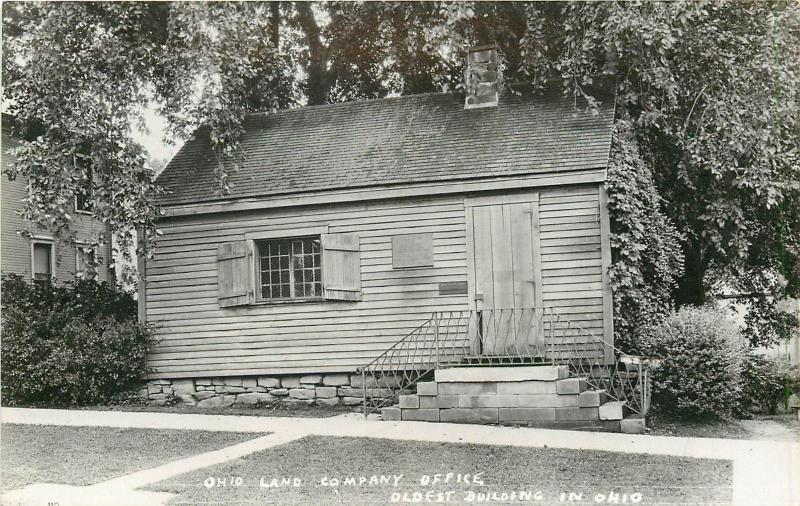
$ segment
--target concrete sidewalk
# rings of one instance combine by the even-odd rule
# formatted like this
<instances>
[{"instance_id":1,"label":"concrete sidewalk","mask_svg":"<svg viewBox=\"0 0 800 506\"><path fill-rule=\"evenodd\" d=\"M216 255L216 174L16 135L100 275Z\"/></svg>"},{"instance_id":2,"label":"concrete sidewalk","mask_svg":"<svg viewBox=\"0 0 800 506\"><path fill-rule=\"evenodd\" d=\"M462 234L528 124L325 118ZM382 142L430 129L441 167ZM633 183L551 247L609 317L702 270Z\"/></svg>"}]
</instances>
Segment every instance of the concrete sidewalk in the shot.
<instances>
[{"instance_id":1,"label":"concrete sidewalk","mask_svg":"<svg viewBox=\"0 0 800 506\"><path fill-rule=\"evenodd\" d=\"M670 437L487 426L417 422L388 422L364 420L358 413L326 418L293 418L103 411L86 411L3 408L0 419L4 423L81 426L93 426L220 431L290 433L297 436L304 435L377 438L381 439L537 447L594 450L732 460L734 472L734 500L736 504L800 505L800 444L743 440Z\"/></svg>"}]
</instances>

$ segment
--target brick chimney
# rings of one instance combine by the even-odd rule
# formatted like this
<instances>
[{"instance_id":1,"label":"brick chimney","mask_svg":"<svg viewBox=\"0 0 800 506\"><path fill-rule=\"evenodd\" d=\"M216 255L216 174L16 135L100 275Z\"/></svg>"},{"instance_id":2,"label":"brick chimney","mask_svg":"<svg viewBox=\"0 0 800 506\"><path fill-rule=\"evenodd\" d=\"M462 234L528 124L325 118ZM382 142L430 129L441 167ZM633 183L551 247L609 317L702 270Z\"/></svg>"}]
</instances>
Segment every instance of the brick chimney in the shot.
<instances>
[{"instance_id":1,"label":"brick chimney","mask_svg":"<svg viewBox=\"0 0 800 506\"><path fill-rule=\"evenodd\" d=\"M474 47L468 51L464 79L466 92L465 109L492 107L497 106L503 77L500 59L496 46L492 45Z\"/></svg>"}]
</instances>

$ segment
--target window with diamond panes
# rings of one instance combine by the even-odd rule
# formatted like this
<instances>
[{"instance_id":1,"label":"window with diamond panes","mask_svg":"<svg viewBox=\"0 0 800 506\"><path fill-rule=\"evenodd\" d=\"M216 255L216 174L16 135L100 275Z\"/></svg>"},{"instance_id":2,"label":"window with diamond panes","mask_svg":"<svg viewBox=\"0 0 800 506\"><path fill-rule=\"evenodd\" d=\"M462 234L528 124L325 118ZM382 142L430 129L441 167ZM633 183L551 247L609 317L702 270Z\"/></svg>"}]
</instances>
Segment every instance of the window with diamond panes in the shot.
<instances>
[{"instance_id":1,"label":"window with diamond panes","mask_svg":"<svg viewBox=\"0 0 800 506\"><path fill-rule=\"evenodd\" d=\"M320 242L319 238L300 238L295 239L259 241L259 254L261 289L261 299L294 299L322 297L322 288Z\"/></svg>"}]
</instances>

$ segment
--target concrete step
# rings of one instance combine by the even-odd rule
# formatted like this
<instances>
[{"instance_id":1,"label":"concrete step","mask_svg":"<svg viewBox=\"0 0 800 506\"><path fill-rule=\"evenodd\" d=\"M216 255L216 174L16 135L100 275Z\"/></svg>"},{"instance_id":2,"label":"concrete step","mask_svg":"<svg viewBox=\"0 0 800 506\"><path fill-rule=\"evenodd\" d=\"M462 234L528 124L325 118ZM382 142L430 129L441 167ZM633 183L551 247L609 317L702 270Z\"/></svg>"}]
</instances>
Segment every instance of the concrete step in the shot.
<instances>
[{"instance_id":1,"label":"concrete step","mask_svg":"<svg viewBox=\"0 0 800 506\"><path fill-rule=\"evenodd\" d=\"M620 431L629 434L643 434L646 430L646 420L644 415L638 414L633 414L621 420L620 421Z\"/></svg>"},{"instance_id":2,"label":"concrete step","mask_svg":"<svg viewBox=\"0 0 800 506\"><path fill-rule=\"evenodd\" d=\"M439 369L435 370L435 383L466 383L540 381L554 381L568 378L568 366L543 366L493 367L483 367L479 366Z\"/></svg>"},{"instance_id":3,"label":"concrete step","mask_svg":"<svg viewBox=\"0 0 800 506\"><path fill-rule=\"evenodd\" d=\"M556 392L559 394L579 394L587 390L588 390L588 384L585 378L568 378L564 379L559 379L556 383Z\"/></svg>"},{"instance_id":4,"label":"concrete step","mask_svg":"<svg viewBox=\"0 0 800 506\"><path fill-rule=\"evenodd\" d=\"M598 407L607 402L607 394L605 390L587 390L577 395L577 403L578 407Z\"/></svg>"},{"instance_id":5,"label":"concrete step","mask_svg":"<svg viewBox=\"0 0 800 506\"><path fill-rule=\"evenodd\" d=\"M630 411L625 401L610 401L612 402L607 402L599 406L599 416L600 420L622 420Z\"/></svg>"}]
</instances>

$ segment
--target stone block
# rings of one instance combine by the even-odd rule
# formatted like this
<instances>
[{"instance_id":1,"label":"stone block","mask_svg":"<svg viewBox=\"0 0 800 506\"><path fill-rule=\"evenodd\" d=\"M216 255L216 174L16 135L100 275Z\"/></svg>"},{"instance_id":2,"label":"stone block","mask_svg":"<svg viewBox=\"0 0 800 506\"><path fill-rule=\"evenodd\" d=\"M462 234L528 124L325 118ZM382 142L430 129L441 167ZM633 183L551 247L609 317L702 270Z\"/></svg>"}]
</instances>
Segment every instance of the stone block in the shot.
<instances>
[{"instance_id":1,"label":"stone block","mask_svg":"<svg viewBox=\"0 0 800 506\"><path fill-rule=\"evenodd\" d=\"M200 401L208 399L213 397L217 394L213 391L198 391L193 394L194 398Z\"/></svg>"},{"instance_id":2,"label":"stone block","mask_svg":"<svg viewBox=\"0 0 800 506\"><path fill-rule=\"evenodd\" d=\"M317 398L324 398L328 399L337 397L337 388L333 386L324 386L322 387L316 387L315 390Z\"/></svg>"},{"instance_id":3,"label":"stone block","mask_svg":"<svg viewBox=\"0 0 800 506\"><path fill-rule=\"evenodd\" d=\"M378 386L377 381L374 376L367 375L362 382L362 378L361 374L352 374L350 377L350 385L355 388L361 388L366 383L367 388L374 388Z\"/></svg>"},{"instance_id":4,"label":"stone block","mask_svg":"<svg viewBox=\"0 0 800 506\"><path fill-rule=\"evenodd\" d=\"M210 408L227 407L233 405L235 401L235 396L229 396L215 396L198 402L196 406L203 408Z\"/></svg>"},{"instance_id":5,"label":"stone block","mask_svg":"<svg viewBox=\"0 0 800 506\"><path fill-rule=\"evenodd\" d=\"M225 386L216 387L217 389L216 391L220 393L233 394L246 393L246 388L239 386L233 386L223 385Z\"/></svg>"},{"instance_id":6,"label":"stone block","mask_svg":"<svg viewBox=\"0 0 800 506\"><path fill-rule=\"evenodd\" d=\"M190 394L195 392L195 387L193 379L177 379L172 382L172 389L174 393L179 394Z\"/></svg>"},{"instance_id":7,"label":"stone block","mask_svg":"<svg viewBox=\"0 0 800 506\"><path fill-rule=\"evenodd\" d=\"M440 418L439 416L440 410L438 409L401 409L401 416L403 421L419 421L438 422Z\"/></svg>"},{"instance_id":8,"label":"stone block","mask_svg":"<svg viewBox=\"0 0 800 506\"><path fill-rule=\"evenodd\" d=\"M399 404L400 408L419 408L420 406L419 396L415 395L399 395Z\"/></svg>"},{"instance_id":9,"label":"stone block","mask_svg":"<svg viewBox=\"0 0 800 506\"><path fill-rule=\"evenodd\" d=\"M644 417L638 417L634 418L632 417L630 418L626 418L619 421L620 427L620 432L628 434L643 434L646 429L646 425Z\"/></svg>"},{"instance_id":10,"label":"stone block","mask_svg":"<svg viewBox=\"0 0 800 506\"><path fill-rule=\"evenodd\" d=\"M212 380L212 384L213 386L224 385L225 383L225 381L221 378L213 378Z\"/></svg>"},{"instance_id":11,"label":"stone block","mask_svg":"<svg viewBox=\"0 0 800 506\"><path fill-rule=\"evenodd\" d=\"M148 399L153 400L166 400L167 396L166 394L162 393L153 393L148 395Z\"/></svg>"},{"instance_id":12,"label":"stone block","mask_svg":"<svg viewBox=\"0 0 800 506\"><path fill-rule=\"evenodd\" d=\"M212 379L210 378L199 378L194 380L196 386L213 386Z\"/></svg>"},{"instance_id":13,"label":"stone block","mask_svg":"<svg viewBox=\"0 0 800 506\"><path fill-rule=\"evenodd\" d=\"M340 400L337 396L332 398L318 398L316 399L316 403L321 406L337 406L340 404Z\"/></svg>"},{"instance_id":14,"label":"stone block","mask_svg":"<svg viewBox=\"0 0 800 506\"><path fill-rule=\"evenodd\" d=\"M243 378L242 381L242 387L247 388L251 388L257 386L257 378Z\"/></svg>"},{"instance_id":15,"label":"stone block","mask_svg":"<svg viewBox=\"0 0 800 506\"><path fill-rule=\"evenodd\" d=\"M435 396L419 396L419 407L425 409L439 408L437 397ZM450 406L452 407L458 407L457 406Z\"/></svg>"},{"instance_id":16,"label":"stone block","mask_svg":"<svg viewBox=\"0 0 800 506\"><path fill-rule=\"evenodd\" d=\"M475 395L494 394L498 393L498 383L461 383L455 382L453 383L442 383L438 385L438 393L446 395Z\"/></svg>"},{"instance_id":17,"label":"stone block","mask_svg":"<svg viewBox=\"0 0 800 506\"><path fill-rule=\"evenodd\" d=\"M456 395L446 395L440 394L435 397L437 407L442 408L457 408L458 406L460 396Z\"/></svg>"},{"instance_id":18,"label":"stone block","mask_svg":"<svg viewBox=\"0 0 800 506\"><path fill-rule=\"evenodd\" d=\"M285 388L300 388L300 377L285 377L281 379L281 386Z\"/></svg>"},{"instance_id":19,"label":"stone block","mask_svg":"<svg viewBox=\"0 0 800 506\"><path fill-rule=\"evenodd\" d=\"M279 378L267 377L257 377L257 385L268 388L277 388L281 387L281 381Z\"/></svg>"},{"instance_id":20,"label":"stone block","mask_svg":"<svg viewBox=\"0 0 800 506\"><path fill-rule=\"evenodd\" d=\"M253 387L248 387L245 389L249 392L259 392L263 393L268 392L268 388L260 386L251 386Z\"/></svg>"},{"instance_id":21,"label":"stone block","mask_svg":"<svg viewBox=\"0 0 800 506\"><path fill-rule=\"evenodd\" d=\"M437 395L438 391L437 384L436 382L421 382L416 384L417 390L417 395L424 396L433 396Z\"/></svg>"},{"instance_id":22,"label":"stone block","mask_svg":"<svg viewBox=\"0 0 800 506\"><path fill-rule=\"evenodd\" d=\"M399 377L392 375L388 375L377 378L377 387L393 388L397 388L401 386L402 381Z\"/></svg>"},{"instance_id":23,"label":"stone block","mask_svg":"<svg viewBox=\"0 0 800 506\"><path fill-rule=\"evenodd\" d=\"M577 407L578 403L577 396L559 395L553 393L548 394L524 395L518 395L518 407L528 407L532 408L549 407Z\"/></svg>"},{"instance_id":24,"label":"stone block","mask_svg":"<svg viewBox=\"0 0 800 506\"><path fill-rule=\"evenodd\" d=\"M580 407L565 407L563 408L555 408L556 414L556 420L575 421L581 421L585 420L587 421L598 420L598 408L594 407L595 408L587 407L586 408Z\"/></svg>"},{"instance_id":25,"label":"stone block","mask_svg":"<svg viewBox=\"0 0 800 506\"><path fill-rule=\"evenodd\" d=\"M350 384L350 376L345 373L338 373L334 374L327 374L323 376L322 381L323 386L346 386Z\"/></svg>"},{"instance_id":26,"label":"stone block","mask_svg":"<svg viewBox=\"0 0 800 506\"><path fill-rule=\"evenodd\" d=\"M435 371L435 379L437 383L452 382L507 382L530 381L553 381L568 377L568 366L522 366L520 367L467 367L440 369Z\"/></svg>"},{"instance_id":27,"label":"stone block","mask_svg":"<svg viewBox=\"0 0 800 506\"><path fill-rule=\"evenodd\" d=\"M148 394L149 395L157 394L161 394L163 391L163 386L159 384L148 384L147 388Z\"/></svg>"},{"instance_id":28,"label":"stone block","mask_svg":"<svg viewBox=\"0 0 800 506\"><path fill-rule=\"evenodd\" d=\"M343 405L350 406L360 405L364 402L362 397L341 397L341 402Z\"/></svg>"},{"instance_id":29,"label":"stone block","mask_svg":"<svg viewBox=\"0 0 800 506\"><path fill-rule=\"evenodd\" d=\"M614 432L619 433L619 421L601 421L597 420L581 421L562 421L529 421L525 423L518 424L533 428L569 430L582 431L609 432Z\"/></svg>"},{"instance_id":30,"label":"stone block","mask_svg":"<svg viewBox=\"0 0 800 506\"><path fill-rule=\"evenodd\" d=\"M516 407L518 404L518 395L460 395L458 398L458 407L469 408L474 408L511 407Z\"/></svg>"},{"instance_id":31,"label":"stone block","mask_svg":"<svg viewBox=\"0 0 800 506\"><path fill-rule=\"evenodd\" d=\"M241 387L242 387L243 382L242 378L225 378L224 380L224 384L228 386Z\"/></svg>"},{"instance_id":32,"label":"stone block","mask_svg":"<svg viewBox=\"0 0 800 506\"><path fill-rule=\"evenodd\" d=\"M322 380L322 374L313 374L301 376L299 380L301 384L314 385L320 384Z\"/></svg>"},{"instance_id":33,"label":"stone block","mask_svg":"<svg viewBox=\"0 0 800 506\"><path fill-rule=\"evenodd\" d=\"M289 395L289 390L285 388L278 388L270 390L269 389L269 393L275 396L284 397Z\"/></svg>"},{"instance_id":34,"label":"stone block","mask_svg":"<svg viewBox=\"0 0 800 506\"><path fill-rule=\"evenodd\" d=\"M448 409L439 409L439 418L441 422L460 423L485 424L495 424L499 423L498 408L452 408Z\"/></svg>"},{"instance_id":35,"label":"stone block","mask_svg":"<svg viewBox=\"0 0 800 506\"><path fill-rule=\"evenodd\" d=\"M195 388L197 392L198 391L202 391L209 390L214 391L214 387L212 386L198 385L197 384Z\"/></svg>"},{"instance_id":36,"label":"stone block","mask_svg":"<svg viewBox=\"0 0 800 506\"><path fill-rule=\"evenodd\" d=\"M236 403L243 405L254 405L260 403L264 404L267 403L274 402L276 398L268 393L261 393L256 392L252 393L247 393L241 394L236 397Z\"/></svg>"},{"instance_id":37,"label":"stone block","mask_svg":"<svg viewBox=\"0 0 800 506\"><path fill-rule=\"evenodd\" d=\"M577 402L579 407L598 407L606 401L606 394L605 390L589 390L579 393L577 397Z\"/></svg>"},{"instance_id":38,"label":"stone block","mask_svg":"<svg viewBox=\"0 0 800 506\"><path fill-rule=\"evenodd\" d=\"M163 379L155 379L149 381L149 384L158 385L169 385L172 383L171 380Z\"/></svg>"},{"instance_id":39,"label":"stone block","mask_svg":"<svg viewBox=\"0 0 800 506\"><path fill-rule=\"evenodd\" d=\"M569 378L556 381L556 392L559 394L578 394L586 390L588 386L585 379L581 378Z\"/></svg>"},{"instance_id":40,"label":"stone block","mask_svg":"<svg viewBox=\"0 0 800 506\"><path fill-rule=\"evenodd\" d=\"M289 397L293 399L307 400L310 399L312 400L316 398L316 394L315 389L311 388L294 388L289 390Z\"/></svg>"},{"instance_id":41,"label":"stone block","mask_svg":"<svg viewBox=\"0 0 800 506\"><path fill-rule=\"evenodd\" d=\"M549 407L547 408L499 408L499 422L510 422L544 421L556 421L556 408Z\"/></svg>"},{"instance_id":42,"label":"stone block","mask_svg":"<svg viewBox=\"0 0 800 506\"><path fill-rule=\"evenodd\" d=\"M401 409L397 407L385 407L381 409L381 416L384 421L401 421Z\"/></svg>"},{"instance_id":43,"label":"stone block","mask_svg":"<svg viewBox=\"0 0 800 506\"><path fill-rule=\"evenodd\" d=\"M602 420L623 420L625 413L625 401L614 401L612 402L607 402L599 407L599 418Z\"/></svg>"},{"instance_id":44,"label":"stone block","mask_svg":"<svg viewBox=\"0 0 800 506\"><path fill-rule=\"evenodd\" d=\"M550 381L522 381L520 382L507 382L497 383L497 394L503 394L536 395L556 393L556 382Z\"/></svg>"}]
</instances>

